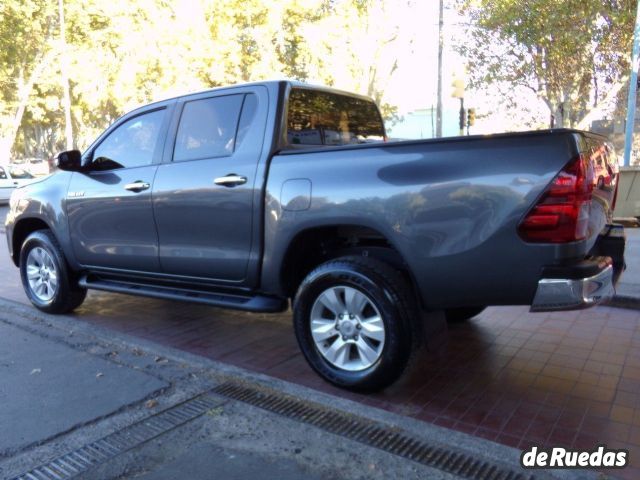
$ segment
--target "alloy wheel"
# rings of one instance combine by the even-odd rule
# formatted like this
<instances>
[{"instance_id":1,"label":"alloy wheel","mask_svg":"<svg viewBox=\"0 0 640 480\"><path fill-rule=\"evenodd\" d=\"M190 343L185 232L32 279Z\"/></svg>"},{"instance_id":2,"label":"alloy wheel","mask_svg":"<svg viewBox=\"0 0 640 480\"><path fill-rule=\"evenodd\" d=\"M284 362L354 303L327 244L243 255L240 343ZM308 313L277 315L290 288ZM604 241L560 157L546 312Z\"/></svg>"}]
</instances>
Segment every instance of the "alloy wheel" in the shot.
<instances>
[{"instance_id":1,"label":"alloy wheel","mask_svg":"<svg viewBox=\"0 0 640 480\"><path fill-rule=\"evenodd\" d=\"M41 302L48 302L56 295L58 288L58 272L50 252L39 246L32 249L27 256L26 269L26 274L30 289L33 295Z\"/></svg>"},{"instance_id":2,"label":"alloy wheel","mask_svg":"<svg viewBox=\"0 0 640 480\"><path fill-rule=\"evenodd\" d=\"M317 349L325 359L334 367L353 372L365 370L374 364L381 356L385 341L385 329L382 317L374 302L365 294L359 290L348 286L334 286L322 292L315 301L311 310L310 321L311 333Z\"/></svg>"}]
</instances>

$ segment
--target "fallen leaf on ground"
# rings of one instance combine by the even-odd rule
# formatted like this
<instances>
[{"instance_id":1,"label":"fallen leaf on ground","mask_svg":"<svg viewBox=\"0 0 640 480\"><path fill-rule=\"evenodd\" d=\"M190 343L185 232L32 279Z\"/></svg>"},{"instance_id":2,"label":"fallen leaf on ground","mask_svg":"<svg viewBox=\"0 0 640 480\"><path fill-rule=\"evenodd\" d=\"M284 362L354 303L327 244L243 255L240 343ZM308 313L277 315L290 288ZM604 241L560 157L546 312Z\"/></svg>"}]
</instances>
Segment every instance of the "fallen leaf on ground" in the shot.
<instances>
[{"instance_id":1,"label":"fallen leaf on ground","mask_svg":"<svg viewBox=\"0 0 640 480\"><path fill-rule=\"evenodd\" d=\"M214 417L218 416L222 414L224 410L222 406L221 406L214 408L207 411L206 414L209 416Z\"/></svg>"},{"instance_id":2,"label":"fallen leaf on ground","mask_svg":"<svg viewBox=\"0 0 640 480\"><path fill-rule=\"evenodd\" d=\"M145 407L149 409L156 407L158 404L157 400L153 399L151 399L146 402L145 403Z\"/></svg>"}]
</instances>

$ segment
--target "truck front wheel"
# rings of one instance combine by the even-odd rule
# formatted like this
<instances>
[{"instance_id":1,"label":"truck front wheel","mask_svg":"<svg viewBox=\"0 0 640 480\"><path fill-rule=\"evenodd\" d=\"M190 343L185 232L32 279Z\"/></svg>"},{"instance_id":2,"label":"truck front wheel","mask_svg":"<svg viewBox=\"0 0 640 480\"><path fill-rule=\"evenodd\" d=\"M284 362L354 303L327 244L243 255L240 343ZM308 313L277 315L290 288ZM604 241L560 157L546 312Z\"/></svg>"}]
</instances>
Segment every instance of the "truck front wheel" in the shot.
<instances>
[{"instance_id":1,"label":"truck front wheel","mask_svg":"<svg viewBox=\"0 0 640 480\"><path fill-rule=\"evenodd\" d=\"M329 261L314 269L302 282L295 297L293 311L295 333L302 352L313 369L326 380L337 386L353 390L375 390L383 388L395 381L402 374L412 354L419 345L418 319L416 302L412 290L402 274L385 263L368 257L348 256Z\"/></svg>"},{"instance_id":2,"label":"truck front wheel","mask_svg":"<svg viewBox=\"0 0 640 480\"><path fill-rule=\"evenodd\" d=\"M81 305L85 298L87 291L79 286L67 264L62 250L53 234L48 230L41 230L31 233L23 243L20 254L20 270L22 282L26 295L34 306L44 312L56 314L69 312Z\"/></svg>"}]
</instances>

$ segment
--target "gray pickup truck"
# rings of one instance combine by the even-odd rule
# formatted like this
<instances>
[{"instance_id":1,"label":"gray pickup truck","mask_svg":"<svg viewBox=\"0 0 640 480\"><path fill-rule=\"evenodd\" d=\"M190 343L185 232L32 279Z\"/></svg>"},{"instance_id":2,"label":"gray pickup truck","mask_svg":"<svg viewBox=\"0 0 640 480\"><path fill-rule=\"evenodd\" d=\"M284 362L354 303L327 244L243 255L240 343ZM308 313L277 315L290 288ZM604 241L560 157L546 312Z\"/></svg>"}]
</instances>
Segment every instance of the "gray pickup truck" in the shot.
<instances>
[{"instance_id":1,"label":"gray pickup truck","mask_svg":"<svg viewBox=\"0 0 640 480\"><path fill-rule=\"evenodd\" d=\"M257 312L280 312L292 305L295 334L308 363L325 379L344 388L365 390L380 389L397 379L422 341L424 312L444 311L451 322L471 318L488 305L530 305L533 312L590 307L610 298L624 263L624 230L611 222L618 177L617 158L605 138L581 131L559 130L413 141L388 141L378 108L371 99L340 91L288 81L274 81L215 89L155 103L127 113L106 130L85 152L67 151L57 157L58 173L13 192L5 227L10 253L20 270L25 292L36 307L50 313L70 312L84 301L87 288L179 300Z\"/></svg>"}]
</instances>

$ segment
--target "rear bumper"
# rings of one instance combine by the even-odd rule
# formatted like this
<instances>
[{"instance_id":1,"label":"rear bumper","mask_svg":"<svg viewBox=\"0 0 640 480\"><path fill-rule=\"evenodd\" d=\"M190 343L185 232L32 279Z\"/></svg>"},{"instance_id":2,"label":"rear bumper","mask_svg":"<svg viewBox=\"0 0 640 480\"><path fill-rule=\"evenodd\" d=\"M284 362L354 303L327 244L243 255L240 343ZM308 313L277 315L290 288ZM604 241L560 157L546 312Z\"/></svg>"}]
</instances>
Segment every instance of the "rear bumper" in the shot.
<instances>
[{"instance_id":1,"label":"rear bumper","mask_svg":"<svg viewBox=\"0 0 640 480\"><path fill-rule=\"evenodd\" d=\"M590 277L575 279L551 279L543 278L538 282L538 286L531 309L532 312L563 310L572 310L590 307L611 299L615 293L613 278L614 274L613 265L609 264L598 273Z\"/></svg>"},{"instance_id":2,"label":"rear bumper","mask_svg":"<svg viewBox=\"0 0 640 480\"><path fill-rule=\"evenodd\" d=\"M615 295L615 286L625 266L624 261L625 236L623 227L616 225L609 225L599 237L594 247L590 253L593 255L582 261L568 265L547 267L543 271L542 277L538 282L538 286L531 307L532 312L582 309L591 307L609 300Z\"/></svg>"}]
</instances>

